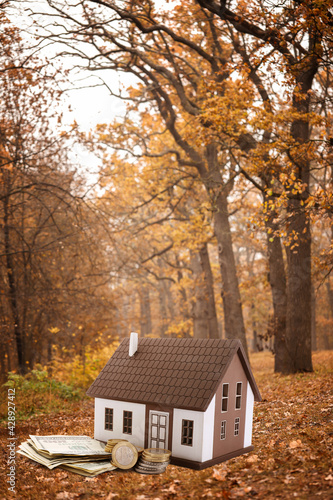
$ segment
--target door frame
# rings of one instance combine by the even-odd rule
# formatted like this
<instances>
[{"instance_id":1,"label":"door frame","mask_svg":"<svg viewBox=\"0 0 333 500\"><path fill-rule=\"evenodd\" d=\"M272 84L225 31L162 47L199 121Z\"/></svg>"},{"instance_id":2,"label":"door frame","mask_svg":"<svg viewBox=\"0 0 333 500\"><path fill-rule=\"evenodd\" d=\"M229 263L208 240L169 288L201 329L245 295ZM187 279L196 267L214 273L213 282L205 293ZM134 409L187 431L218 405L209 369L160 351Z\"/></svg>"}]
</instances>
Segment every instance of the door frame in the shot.
<instances>
[{"instance_id":1,"label":"door frame","mask_svg":"<svg viewBox=\"0 0 333 500\"><path fill-rule=\"evenodd\" d=\"M154 447L152 446L151 445L151 433L152 425L153 425L151 420L153 414L160 416L165 416L166 418L166 425L165 427L166 431L166 435L164 440L165 444L164 448L168 449L169 437L170 412L169 414L169 412L150 409L149 411L148 428L148 448Z\"/></svg>"}]
</instances>

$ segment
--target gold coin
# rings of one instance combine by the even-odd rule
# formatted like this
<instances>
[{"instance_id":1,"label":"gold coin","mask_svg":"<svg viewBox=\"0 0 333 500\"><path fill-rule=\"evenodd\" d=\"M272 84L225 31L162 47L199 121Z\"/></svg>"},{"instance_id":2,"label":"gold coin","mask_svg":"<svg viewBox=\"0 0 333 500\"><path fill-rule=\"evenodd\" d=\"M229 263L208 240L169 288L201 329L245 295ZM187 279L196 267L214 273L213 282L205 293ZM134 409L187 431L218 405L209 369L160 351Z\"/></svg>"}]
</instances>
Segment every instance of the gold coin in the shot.
<instances>
[{"instance_id":1,"label":"gold coin","mask_svg":"<svg viewBox=\"0 0 333 500\"><path fill-rule=\"evenodd\" d=\"M111 439L109 440L108 440L104 451L107 452L111 453L114 447L118 442L123 442L121 441L128 442L128 440L124 439Z\"/></svg>"},{"instance_id":2,"label":"gold coin","mask_svg":"<svg viewBox=\"0 0 333 500\"><path fill-rule=\"evenodd\" d=\"M112 463L117 467L121 469L129 469L133 467L136 463L138 459L138 452L135 446L128 442L118 442L114 447L112 451Z\"/></svg>"},{"instance_id":3,"label":"gold coin","mask_svg":"<svg viewBox=\"0 0 333 500\"><path fill-rule=\"evenodd\" d=\"M166 456L170 457L171 453L171 451L166 449L154 448L149 448L144 450L146 453L156 456L154 455L161 456Z\"/></svg>"},{"instance_id":4,"label":"gold coin","mask_svg":"<svg viewBox=\"0 0 333 500\"><path fill-rule=\"evenodd\" d=\"M142 454L142 457L149 461L156 462L164 462L169 461L170 455L168 454L161 455L163 454L157 455L158 454L149 453L145 450Z\"/></svg>"}]
</instances>

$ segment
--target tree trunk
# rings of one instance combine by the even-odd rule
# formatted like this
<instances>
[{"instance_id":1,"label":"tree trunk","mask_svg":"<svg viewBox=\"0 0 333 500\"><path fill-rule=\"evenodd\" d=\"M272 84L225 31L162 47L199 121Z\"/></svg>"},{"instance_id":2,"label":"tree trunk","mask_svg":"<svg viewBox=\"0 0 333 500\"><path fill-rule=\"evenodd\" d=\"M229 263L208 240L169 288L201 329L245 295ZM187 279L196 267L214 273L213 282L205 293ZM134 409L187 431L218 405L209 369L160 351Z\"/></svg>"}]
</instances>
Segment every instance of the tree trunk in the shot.
<instances>
[{"instance_id":1,"label":"tree trunk","mask_svg":"<svg viewBox=\"0 0 333 500\"><path fill-rule=\"evenodd\" d=\"M213 280L207 246L205 243L198 253L193 253L191 257L191 267L195 278L194 291L194 300L192 312L193 322L193 334L194 338L219 338L218 333L218 326L216 312L213 284Z\"/></svg>"},{"instance_id":2,"label":"tree trunk","mask_svg":"<svg viewBox=\"0 0 333 500\"><path fill-rule=\"evenodd\" d=\"M332 319L333 317L333 291L330 286L330 281L329 276L326 283L326 286L328 301L329 306L328 311L328 319ZM324 349L327 350L331 349L331 344L330 340L332 337L332 326L330 323L329 326L326 330L323 336L324 344Z\"/></svg>"},{"instance_id":3,"label":"tree trunk","mask_svg":"<svg viewBox=\"0 0 333 500\"><path fill-rule=\"evenodd\" d=\"M15 273L13 257L10 240L9 213L9 201L7 196L4 199L4 240L6 263L6 267L9 290L10 303L16 347L18 367L18 371L22 374L26 373L25 355L23 334L21 329L21 325L17 295L17 285L15 277Z\"/></svg>"},{"instance_id":4,"label":"tree trunk","mask_svg":"<svg viewBox=\"0 0 333 500\"><path fill-rule=\"evenodd\" d=\"M230 339L240 339L247 354L248 354L240 293L236 268L234 257L229 219L227 198L223 192L216 201L216 211L214 215L214 227L218 245L218 251L222 282L222 294L224 313L225 338Z\"/></svg>"},{"instance_id":5,"label":"tree trunk","mask_svg":"<svg viewBox=\"0 0 333 500\"><path fill-rule=\"evenodd\" d=\"M313 283L312 284L311 290L312 304L312 316L311 318L312 322L311 329L311 333L312 351L316 351L317 349L316 320L316 296L315 289Z\"/></svg>"},{"instance_id":6,"label":"tree trunk","mask_svg":"<svg viewBox=\"0 0 333 500\"><path fill-rule=\"evenodd\" d=\"M165 282L163 279L159 284L158 288L159 296L159 301L160 321L159 326L160 332L160 336L165 336L166 332L168 328L167 307L166 302L166 297Z\"/></svg>"},{"instance_id":7,"label":"tree trunk","mask_svg":"<svg viewBox=\"0 0 333 500\"><path fill-rule=\"evenodd\" d=\"M326 282L326 287L328 299L329 308L330 312L330 315L333 319L333 292L330 286L330 284L329 277Z\"/></svg>"},{"instance_id":8,"label":"tree trunk","mask_svg":"<svg viewBox=\"0 0 333 500\"><path fill-rule=\"evenodd\" d=\"M166 295L167 301L167 309L169 317L169 318L173 318L175 315L175 310L174 301L171 289L170 282L168 281L166 282L164 282L164 287Z\"/></svg>"},{"instance_id":9,"label":"tree trunk","mask_svg":"<svg viewBox=\"0 0 333 500\"><path fill-rule=\"evenodd\" d=\"M284 264L282 247L280 237L274 234L278 227L273 221L276 216L275 212L270 212L265 222L266 228L268 256L269 270L269 281L271 289L273 306L273 323L274 345L275 360L274 371L283 373L287 371L291 361L286 342L286 323L287 307L286 284L285 264Z\"/></svg>"},{"instance_id":10,"label":"tree trunk","mask_svg":"<svg viewBox=\"0 0 333 500\"><path fill-rule=\"evenodd\" d=\"M239 286L233 248L228 209L228 189L224 186L217 157L217 150L215 145L211 144L206 147L206 155L208 167L208 173L204 180L205 186L210 196L213 197L213 202L215 210L214 215L214 228L218 246L218 252L222 283L222 294L224 312L225 338L230 339L240 339L248 357L248 352Z\"/></svg>"},{"instance_id":11,"label":"tree trunk","mask_svg":"<svg viewBox=\"0 0 333 500\"><path fill-rule=\"evenodd\" d=\"M305 213L294 213L299 208L297 203L292 204L293 215L289 232L294 230L295 234L299 235L299 246L295 248L287 247L288 276L287 283L287 309L286 326L287 348L290 356L284 364L284 373L294 373L300 371L312 371L311 346L311 308L312 304L311 295L311 244L309 223ZM305 228L307 233L302 233Z\"/></svg>"},{"instance_id":12,"label":"tree trunk","mask_svg":"<svg viewBox=\"0 0 333 500\"><path fill-rule=\"evenodd\" d=\"M254 314L255 306L253 302L252 302L251 306L252 324L252 336L253 334L252 341L252 349L254 352L258 352L259 350L258 340L257 327L257 323L255 319Z\"/></svg>"},{"instance_id":13,"label":"tree trunk","mask_svg":"<svg viewBox=\"0 0 333 500\"><path fill-rule=\"evenodd\" d=\"M206 291L204 285L204 281L200 259L200 256L198 252L191 252L190 266L192 271L193 281L193 290L192 307L193 331L193 338L208 338L208 316L206 295Z\"/></svg>"},{"instance_id":14,"label":"tree trunk","mask_svg":"<svg viewBox=\"0 0 333 500\"><path fill-rule=\"evenodd\" d=\"M210 262L207 243L200 249L200 260L202 268L204 274L204 278L205 288L207 296L207 309L208 331L208 338L219 338L219 333L215 301L214 286L213 276Z\"/></svg>"},{"instance_id":15,"label":"tree trunk","mask_svg":"<svg viewBox=\"0 0 333 500\"><path fill-rule=\"evenodd\" d=\"M300 371L313 371L311 353L311 327L312 323L311 316L312 301L311 292L312 283L311 274L311 238L309 218L304 209L304 197L302 193L288 201L288 218L287 237L292 241L287 248L288 277L287 282L287 306L286 329L287 344L290 355L290 362L283 373L294 373ZM292 124L291 134L296 143L301 145L310 140L310 133L308 117L310 98L308 92L311 88L314 76L318 68L318 62L315 56L299 72L296 79L296 89L293 96L293 107L299 114ZM303 151L301 157L296 147L296 156L293 160L296 171L296 176L305 186L309 187L310 173L310 161L307 156L307 152ZM296 234L297 240L293 239Z\"/></svg>"},{"instance_id":16,"label":"tree trunk","mask_svg":"<svg viewBox=\"0 0 333 500\"><path fill-rule=\"evenodd\" d=\"M143 285L140 290L139 294L140 300L140 322L141 336L144 336L148 334L152 333L151 309L150 304L149 288L145 285Z\"/></svg>"}]
</instances>

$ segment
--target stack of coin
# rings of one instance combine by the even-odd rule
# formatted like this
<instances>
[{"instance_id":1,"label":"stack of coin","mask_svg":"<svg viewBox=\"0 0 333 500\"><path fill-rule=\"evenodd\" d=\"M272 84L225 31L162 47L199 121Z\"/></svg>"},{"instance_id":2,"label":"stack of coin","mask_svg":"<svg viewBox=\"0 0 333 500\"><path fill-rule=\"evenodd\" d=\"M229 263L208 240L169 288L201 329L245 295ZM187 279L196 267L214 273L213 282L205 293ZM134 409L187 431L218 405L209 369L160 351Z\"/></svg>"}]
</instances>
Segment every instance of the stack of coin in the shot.
<instances>
[{"instance_id":1,"label":"stack of coin","mask_svg":"<svg viewBox=\"0 0 333 500\"><path fill-rule=\"evenodd\" d=\"M108 440L104 451L110 453L112 453L112 451L114 447L118 442L122 442L123 441L127 442L127 440L123 439L111 439L109 440Z\"/></svg>"},{"instance_id":2,"label":"stack of coin","mask_svg":"<svg viewBox=\"0 0 333 500\"><path fill-rule=\"evenodd\" d=\"M129 469L133 467L137 463L138 459L138 452L136 447L129 442L125 441L120 441L115 444L112 450L112 464L121 469Z\"/></svg>"},{"instance_id":3,"label":"stack of coin","mask_svg":"<svg viewBox=\"0 0 333 500\"><path fill-rule=\"evenodd\" d=\"M141 456L134 470L142 474L159 474L163 473L166 469L171 455L171 451L163 449L151 448L143 451Z\"/></svg>"}]
</instances>

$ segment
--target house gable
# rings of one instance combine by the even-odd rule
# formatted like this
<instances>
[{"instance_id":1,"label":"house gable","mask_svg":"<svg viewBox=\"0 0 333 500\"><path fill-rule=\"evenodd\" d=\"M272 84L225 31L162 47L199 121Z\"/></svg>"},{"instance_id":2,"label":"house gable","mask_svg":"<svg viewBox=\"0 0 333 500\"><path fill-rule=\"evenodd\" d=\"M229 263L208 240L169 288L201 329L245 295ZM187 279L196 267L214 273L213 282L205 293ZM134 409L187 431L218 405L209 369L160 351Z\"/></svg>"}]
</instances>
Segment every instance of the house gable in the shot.
<instances>
[{"instance_id":1,"label":"house gable","mask_svg":"<svg viewBox=\"0 0 333 500\"><path fill-rule=\"evenodd\" d=\"M242 364L239 354L237 353L232 360L221 381L216 392L215 418L214 429L214 444L213 457L218 457L244 447L244 440L246 417L246 409L248 386L248 379ZM237 395L237 387L241 387L241 396Z\"/></svg>"}]
</instances>

